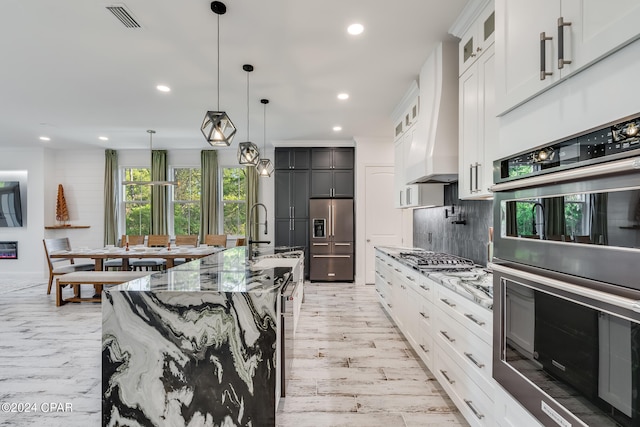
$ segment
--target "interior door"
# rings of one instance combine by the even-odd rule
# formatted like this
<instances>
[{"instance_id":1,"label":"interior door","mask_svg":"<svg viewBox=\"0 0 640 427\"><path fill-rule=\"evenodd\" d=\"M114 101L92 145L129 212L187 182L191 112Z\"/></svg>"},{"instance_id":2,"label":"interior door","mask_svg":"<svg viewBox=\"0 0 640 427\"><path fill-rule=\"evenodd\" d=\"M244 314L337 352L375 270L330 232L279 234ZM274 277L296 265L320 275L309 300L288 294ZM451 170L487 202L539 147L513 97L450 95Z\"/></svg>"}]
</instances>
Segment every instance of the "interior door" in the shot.
<instances>
[{"instance_id":1,"label":"interior door","mask_svg":"<svg viewBox=\"0 0 640 427\"><path fill-rule=\"evenodd\" d=\"M394 209L394 166L365 166L365 236L366 240L365 251L365 283L373 284L375 280L375 259L374 250L375 246L396 245L402 245L402 209Z\"/></svg>"}]
</instances>

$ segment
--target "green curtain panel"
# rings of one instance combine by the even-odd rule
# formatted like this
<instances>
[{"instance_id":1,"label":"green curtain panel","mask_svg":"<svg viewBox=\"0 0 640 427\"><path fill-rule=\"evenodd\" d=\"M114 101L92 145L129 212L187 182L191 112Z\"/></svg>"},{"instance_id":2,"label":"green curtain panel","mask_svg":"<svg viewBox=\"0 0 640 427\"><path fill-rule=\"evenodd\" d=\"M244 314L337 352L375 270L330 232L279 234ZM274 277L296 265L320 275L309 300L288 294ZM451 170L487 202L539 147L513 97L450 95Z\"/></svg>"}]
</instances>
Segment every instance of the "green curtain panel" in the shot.
<instances>
[{"instance_id":1,"label":"green curtain panel","mask_svg":"<svg viewBox=\"0 0 640 427\"><path fill-rule=\"evenodd\" d=\"M201 195L200 242L204 242L206 234L218 234L217 214L218 212L218 168L217 151L213 150L201 150L201 172L202 176L201 191Z\"/></svg>"},{"instance_id":2,"label":"green curtain panel","mask_svg":"<svg viewBox=\"0 0 640 427\"><path fill-rule=\"evenodd\" d=\"M167 219L167 211L168 187L163 185L154 185L151 189L151 234L168 234ZM163 181L167 180L167 150L152 150L151 181Z\"/></svg>"},{"instance_id":3,"label":"green curtain panel","mask_svg":"<svg viewBox=\"0 0 640 427\"><path fill-rule=\"evenodd\" d=\"M248 230L250 208L258 201L259 174L254 166L249 166L245 168L246 173L247 193L246 211L247 225L247 232L246 237L252 236L254 239L258 240L259 226L259 220L260 210L255 208L254 212L255 218L251 219L252 225L252 230Z\"/></svg>"},{"instance_id":4,"label":"green curtain panel","mask_svg":"<svg viewBox=\"0 0 640 427\"><path fill-rule=\"evenodd\" d=\"M564 199L563 195L558 197L554 197L544 198L542 201L542 205L544 209L544 233L545 237L552 236L560 236L566 234L566 229L564 205Z\"/></svg>"},{"instance_id":5,"label":"green curtain panel","mask_svg":"<svg viewBox=\"0 0 640 427\"><path fill-rule=\"evenodd\" d=\"M118 237L118 160L117 151L108 149L105 152L105 165L104 188L104 244L116 244Z\"/></svg>"}]
</instances>

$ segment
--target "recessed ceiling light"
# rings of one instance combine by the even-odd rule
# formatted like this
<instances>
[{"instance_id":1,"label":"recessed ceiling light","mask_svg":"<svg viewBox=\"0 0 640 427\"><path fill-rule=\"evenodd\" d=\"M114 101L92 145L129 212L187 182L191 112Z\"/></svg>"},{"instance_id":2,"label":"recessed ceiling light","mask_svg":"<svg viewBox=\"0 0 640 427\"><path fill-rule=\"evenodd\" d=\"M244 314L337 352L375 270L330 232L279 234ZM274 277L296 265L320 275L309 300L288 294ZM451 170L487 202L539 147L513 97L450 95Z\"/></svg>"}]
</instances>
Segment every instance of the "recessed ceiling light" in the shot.
<instances>
[{"instance_id":1,"label":"recessed ceiling light","mask_svg":"<svg viewBox=\"0 0 640 427\"><path fill-rule=\"evenodd\" d=\"M108 141L109 139L108 137L104 136L99 136L98 138L103 141Z\"/></svg>"},{"instance_id":2,"label":"recessed ceiling light","mask_svg":"<svg viewBox=\"0 0 640 427\"><path fill-rule=\"evenodd\" d=\"M364 26L358 23L353 23L355 24L351 24L347 29L348 33L352 35L357 35L361 34L364 30Z\"/></svg>"},{"instance_id":3,"label":"recessed ceiling light","mask_svg":"<svg viewBox=\"0 0 640 427\"><path fill-rule=\"evenodd\" d=\"M337 95L338 99L343 100L345 100L349 98L349 94L345 93L340 93Z\"/></svg>"},{"instance_id":4,"label":"recessed ceiling light","mask_svg":"<svg viewBox=\"0 0 640 427\"><path fill-rule=\"evenodd\" d=\"M169 92L171 91L170 87L169 87L165 85L157 85L156 87L158 91L165 92Z\"/></svg>"},{"instance_id":5,"label":"recessed ceiling light","mask_svg":"<svg viewBox=\"0 0 640 427\"><path fill-rule=\"evenodd\" d=\"M332 128L334 129L332 130L337 132L342 130L342 127L340 126L335 126Z\"/></svg>"},{"instance_id":6,"label":"recessed ceiling light","mask_svg":"<svg viewBox=\"0 0 640 427\"><path fill-rule=\"evenodd\" d=\"M50 141L50 138L45 136L40 136L39 139L43 141Z\"/></svg>"}]
</instances>

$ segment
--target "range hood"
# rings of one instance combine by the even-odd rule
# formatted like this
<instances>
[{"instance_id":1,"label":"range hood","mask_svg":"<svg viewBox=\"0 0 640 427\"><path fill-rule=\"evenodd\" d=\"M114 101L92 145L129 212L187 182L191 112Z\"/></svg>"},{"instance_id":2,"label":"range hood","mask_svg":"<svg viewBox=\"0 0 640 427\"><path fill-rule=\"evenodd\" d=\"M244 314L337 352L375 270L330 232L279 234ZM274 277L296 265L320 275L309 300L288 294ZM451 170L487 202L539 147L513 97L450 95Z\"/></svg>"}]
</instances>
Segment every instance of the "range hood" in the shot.
<instances>
[{"instance_id":1,"label":"range hood","mask_svg":"<svg viewBox=\"0 0 640 427\"><path fill-rule=\"evenodd\" d=\"M450 183L458 180L458 45L454 42L441 42L434 50L425 62L420 72L419 82L420 104L420 116L407 159L406 170L406 184L425 183Z\"/></svg>"}]
</instances>

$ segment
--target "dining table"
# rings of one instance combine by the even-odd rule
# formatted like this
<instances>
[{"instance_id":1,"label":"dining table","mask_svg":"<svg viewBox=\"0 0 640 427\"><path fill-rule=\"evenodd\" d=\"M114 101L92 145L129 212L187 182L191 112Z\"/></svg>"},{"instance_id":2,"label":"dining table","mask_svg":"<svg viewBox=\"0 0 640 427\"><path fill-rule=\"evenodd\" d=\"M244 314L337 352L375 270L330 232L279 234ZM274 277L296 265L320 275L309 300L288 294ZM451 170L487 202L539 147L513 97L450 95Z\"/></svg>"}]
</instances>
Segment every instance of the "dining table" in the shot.
<instances>
[{"instance_id":1,"label":"dining table","mask_svg":"<svg viewBox=\"0 0 640 427\"><path fill-rule=\"evenodd\" d=\"M129 259L160 258L166 260L166 268L172 268L175 264L175 259L186 259L188 260L202 258L226 249L222 247L205 245L197 246L177 246L173 245L169 247L158 247L132 246L128 248L113 247L93 248L79 248L75 249L54 251L49 254L51 258L81 259L93 259L95 263L95 271L103 271L104 260L109 259L122 259L122 270L125 271L129 270Z\"/></svg>"}]
</instances>

